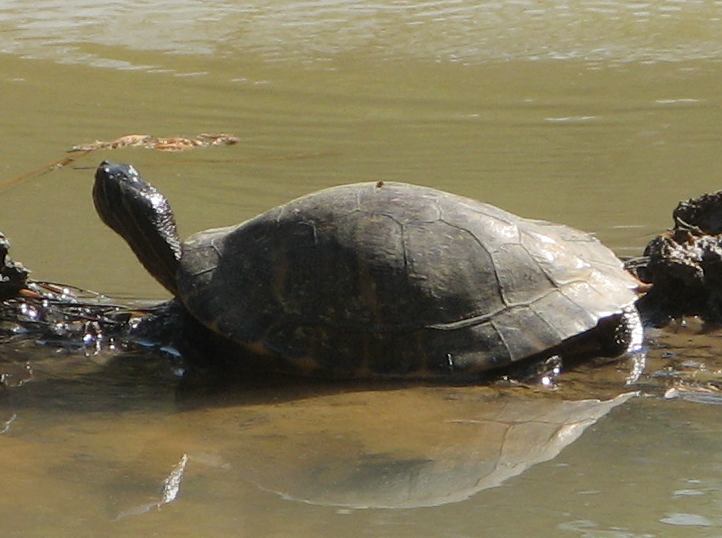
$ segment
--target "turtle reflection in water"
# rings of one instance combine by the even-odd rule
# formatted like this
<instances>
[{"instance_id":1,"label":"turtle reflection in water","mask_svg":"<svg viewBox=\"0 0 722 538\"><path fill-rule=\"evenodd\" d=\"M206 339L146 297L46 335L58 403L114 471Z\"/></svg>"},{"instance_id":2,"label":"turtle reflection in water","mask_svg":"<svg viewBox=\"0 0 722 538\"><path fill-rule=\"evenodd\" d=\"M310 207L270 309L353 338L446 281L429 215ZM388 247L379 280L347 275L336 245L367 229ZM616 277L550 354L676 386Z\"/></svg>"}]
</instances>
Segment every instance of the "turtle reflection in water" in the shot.
<instances>
[{"instance_id":1,"label":"turtle reflection in water","mask_svg":"<svg viewBox=\"0 0 722 538\"><path fill-rule=\"evenodd\" d=\"M572 356L588 351L615 356L640 343L641 327L635 305L638 281L626 272L613 253L590 235L564 226L521 218L493 206L429 188L399 183L361 183L331 188L299 198L236 226L200 232L181 244L168 201L130 165L102 162L96 173L93 197L100 218L127 241L143 265L177 299L167 308L196 326L195 337L203 340L202 350L214 348L225 358L243 353L245 363L256 369L338 378L398 377L429 378L470 378L523 361L555 355Z\"/></svg>"},{"instance_id":2,"label":"turtle reflection in water","mask_svg":"<svg viewBox=\"0 0 722 538\"><path fill-rule=\"evenodd\" d=\"M563 401L541 393L538 397L482 391L476 386L471 393L455 386L451 389L423 389L370 393L351 393L299 401L284 407L262 408L264 420L253 421L234 439L219 441L220 454L243 479L284 498L315 504L360 508L410 508L441 505L462 501L484 490L496 487L534 465L554 459L563 449L577 440L588 427L635 395L629 392L608 400Z\"/></svg>"}]
</instances>

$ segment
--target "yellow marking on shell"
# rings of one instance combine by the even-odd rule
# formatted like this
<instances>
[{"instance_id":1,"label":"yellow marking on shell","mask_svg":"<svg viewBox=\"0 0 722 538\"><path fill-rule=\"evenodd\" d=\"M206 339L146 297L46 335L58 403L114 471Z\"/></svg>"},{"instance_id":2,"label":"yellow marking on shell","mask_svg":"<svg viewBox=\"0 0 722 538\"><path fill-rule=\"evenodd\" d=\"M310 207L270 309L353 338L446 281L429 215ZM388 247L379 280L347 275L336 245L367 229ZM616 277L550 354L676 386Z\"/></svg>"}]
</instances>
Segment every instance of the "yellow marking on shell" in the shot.
<instances>
[{"instance_id":1,"label":"yellow marking on shell","mask_svg":"<svg viewBox=\"0 0 722 538\"><path fill-rule=\"evenodd\" d=\"M215 318L215 320L207 322L206 325L211 331L217 334L222 334L219 324L219 320Z\"/></svg>"},{"instance_id":2,"label":"yellow marking on shell","mask_svg":"<svg viewBox=\"0 0 722 538\"><path fill-rule=\"evenodd\" d=\"M254 354L268 356L272 355L262 340L247 342L237 342L245 349ZM206 324L209 329L217 334L226 336L220 328L218 318Z\"/></svg>"},{"instance_id":3,"label":"yellow marking on shell","mask_svg":"<svg viewBox=\"0 0 722 538\"><path fill-rule=\"evenodd\" d=\"M299 370L302 374L310 374L320 369L320 365L318 361L314 358L310 356L303 356L301 357L286 357L285 360Z\"/></svg>"},{"instance_id":4,"label":"yellow marking on shell","mask_svg":"<svg viewBox=\"0 0 722 538\"><path fill-rule=\"evenodd\" d=\"M243 343L243 347L252 353L258 355L263 355L267 356L271 355L268 349L263 342L264 341L256 341Z\"/></svg>"}]
</instances>

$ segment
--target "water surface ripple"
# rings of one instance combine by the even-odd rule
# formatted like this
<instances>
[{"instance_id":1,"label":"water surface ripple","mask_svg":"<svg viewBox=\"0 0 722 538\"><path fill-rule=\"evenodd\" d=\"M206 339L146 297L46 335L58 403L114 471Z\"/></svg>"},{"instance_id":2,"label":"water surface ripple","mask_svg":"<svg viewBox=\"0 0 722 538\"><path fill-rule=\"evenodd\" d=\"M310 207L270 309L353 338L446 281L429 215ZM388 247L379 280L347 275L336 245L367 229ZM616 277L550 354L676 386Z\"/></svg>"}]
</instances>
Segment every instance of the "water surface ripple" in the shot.
<instances>
[{"instance_id":1,"label":"water surface ripple","mask_svg":"<svg viewBox=\"0 0 722 538\"><path fill-rule=\"evenodd\" d=\"M268 61L288 63L321 63L362 50L365 57L380 60L400 60L411 58L427 61L477 64L489 61L575 59L591 63L663 62L722 58L722 2L670 0L656 2L609 0L540 2L533 0L477 3L463 0L436 2L396 1L391 2L327 1L281 2L199 2L194 0L103 2L45 0L34 3L31 11L21 0L9 0L0 5L0 52L122 69L163 69L165 65L118 58L113 52L116 47L132 50L211 56L253 55Z\"/></svg>"}]
</instances>

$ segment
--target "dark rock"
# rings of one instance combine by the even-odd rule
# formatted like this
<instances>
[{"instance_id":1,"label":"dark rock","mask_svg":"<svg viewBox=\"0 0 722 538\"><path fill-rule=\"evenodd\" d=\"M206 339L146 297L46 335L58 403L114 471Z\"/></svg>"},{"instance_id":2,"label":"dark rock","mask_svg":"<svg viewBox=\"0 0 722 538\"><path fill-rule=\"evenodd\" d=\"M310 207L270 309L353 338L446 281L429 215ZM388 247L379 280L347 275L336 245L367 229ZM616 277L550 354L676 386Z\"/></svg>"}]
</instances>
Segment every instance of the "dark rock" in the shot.
<instances>
[{"instance_id":1,"label":"dark rock","mask_svg":"<svg viewBox=\"0 0 722 538\"><path fill-rule=\"evenodd\" d=\"M674 227L650 241L644 251L644 262L636 267L636 273L642 281L652 284L651 290L637 303L643 316L654 324L659 325L672 318L688 315L696 315L709 322L722 322L722 191L681 202L673 212Z\"/></svg>"},{"instance_id":2,"label":"dark rock","mask_svg":"<svg viewBox=\"0 0 722 538\"><path fill-rule=\"evenodd\" d=\"M0 262L3 262L0 266L0 299L3 299L16 296L19 290L26 287L27 279L29 272L21 263L12 261L8 255L10 244L6 237L0 232Z\"/></svg>"}]
</instances>

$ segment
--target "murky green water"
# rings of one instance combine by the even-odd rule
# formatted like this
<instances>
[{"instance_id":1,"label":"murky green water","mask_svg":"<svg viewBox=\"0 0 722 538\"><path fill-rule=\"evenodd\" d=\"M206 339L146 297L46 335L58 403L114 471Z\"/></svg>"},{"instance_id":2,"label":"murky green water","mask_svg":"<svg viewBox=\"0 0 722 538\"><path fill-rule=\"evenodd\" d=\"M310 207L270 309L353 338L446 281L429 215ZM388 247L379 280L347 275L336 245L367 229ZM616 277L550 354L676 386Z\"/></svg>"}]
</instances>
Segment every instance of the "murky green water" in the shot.
<instances>
[{"instance_id":1,"label":"murky green water","mask_svg":"<svg viewBox=\"0 0 722 538\"><path fill-rule=\"evenodd\" d=\"M650 235L667 226L677 200L722 187L722 95L722 2L415 2L163 2L45 2L4 1L0 7L1 230L13 240L13 255L35 270L34 277L62 281L124 297L165 297L124 246L95 216L89 194L94 166L103 158L132 162L171 198L183 236L207 227L235 223L299 194L353 180L394 179L429 185L487 201L524 215L559 221L594 232L621 255L637 254ZM559 396L520 392L498 396L483 388L249 387L203 390L180 383L166 365L131 356L104 364L100 357L32 355L33 381L0 395L0 528L3 536L320 536L481 536L486 535L589 536L714 536L722 532L722 421L718 404L662 399L668 362L719 380L719 337L684 333L657 344L640 384L624 386L625 364L569 377ZM129 134L194 135L203 132L230 132L241 138L239 145L178 153L133 149L95 152L49 174L28 174L62 158L70 146ZM622 403L570 403L581 398L606 400L632 389L651 394ZM5 369L23 377L23 353L6 351Z\"/></svg>"}]
</instances>

